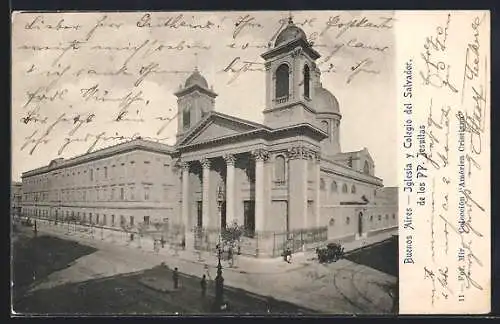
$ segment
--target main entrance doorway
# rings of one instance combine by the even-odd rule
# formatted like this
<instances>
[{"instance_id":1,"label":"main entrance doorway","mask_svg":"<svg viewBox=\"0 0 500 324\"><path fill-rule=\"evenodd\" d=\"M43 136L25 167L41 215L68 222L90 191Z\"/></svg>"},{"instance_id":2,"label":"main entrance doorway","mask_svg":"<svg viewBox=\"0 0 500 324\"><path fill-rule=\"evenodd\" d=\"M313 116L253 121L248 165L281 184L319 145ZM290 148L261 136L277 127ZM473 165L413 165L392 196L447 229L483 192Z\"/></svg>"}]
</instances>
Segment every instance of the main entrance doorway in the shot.
<instances>
[{"instance_id":1,"label":"main entrance doorway","mask_svg":"<svg viewBox=\"0 0 500 324\"><path fill-rule=\"evenodd\" d=\"M255 201L253 200L246 200L248 201L244 201L244 221L245 235L251 237L253 237L255 232Z\"/></svg>"},{"instance_id":2,"label":"main entrance doorway","mask_svg":"<svg viewBox=\"0 0 500 324\"><path fill-rule=\"evenodd\" d=\"M202 228L203 226L202 208L202 201L197 201L197 220L196 225L198 228Z\"/></svg>"}]
</instances>

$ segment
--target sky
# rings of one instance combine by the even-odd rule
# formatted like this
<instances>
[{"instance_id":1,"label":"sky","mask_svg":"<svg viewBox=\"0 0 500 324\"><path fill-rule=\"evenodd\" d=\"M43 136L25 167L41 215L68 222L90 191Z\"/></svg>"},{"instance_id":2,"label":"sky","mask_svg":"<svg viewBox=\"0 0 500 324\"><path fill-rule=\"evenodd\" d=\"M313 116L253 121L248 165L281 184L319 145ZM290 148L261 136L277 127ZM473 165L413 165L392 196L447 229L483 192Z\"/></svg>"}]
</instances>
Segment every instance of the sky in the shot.
<instances>
[{"instance_id":1,"label":"sky","mask_svg":"<svg viewBox=\"0 0 500 324\"><path fill-rule=\"evenodd\" d=\"M12 72L12 181L19 181L22 172L46 165L53 159L60 157L68 158L85 153L99 137L93 150L112 145L138 135L174 145L177 122L165 123L177 114L177 99L174 94L196 66L217 94L215 111L262 123L265 106L265 74L262 70L264 61L260 56L291 14L295 23L302 28L322 57L316 61L322 71L321 82L339 101L342 118L340 129L340 143L343 151L353 151L368 148L375 162L375 173L388 186L397 186L396 156L397 112L394 37L392 12L331 11L269 12L204 12L164 13L160 12L108 13L21 13L13 16ZM112 136L125 138L121 140L110 140Z\"/></svg>"}]
</instances>

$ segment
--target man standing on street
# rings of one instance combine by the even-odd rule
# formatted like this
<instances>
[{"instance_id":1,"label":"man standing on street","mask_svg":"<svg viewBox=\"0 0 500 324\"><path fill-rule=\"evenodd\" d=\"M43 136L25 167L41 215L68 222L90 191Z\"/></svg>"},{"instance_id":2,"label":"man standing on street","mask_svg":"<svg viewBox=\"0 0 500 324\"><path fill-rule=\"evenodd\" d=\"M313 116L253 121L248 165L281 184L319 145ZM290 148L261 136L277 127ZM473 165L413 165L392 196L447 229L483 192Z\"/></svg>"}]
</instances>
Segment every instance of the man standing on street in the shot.
<instances>
[{"instance_id":1,"label":"man standing on street","mask_svg":"<svg viewBox=\"0 0 500 324\"><path fill-rule=\"evenodd\" d=\"M178 269L176 266L173 273L173 275L174 289L178 289L179 278Z\"/></svg>"},{"instance_id":2,"label":"man standing on street","mask_svg":"<svg viewBox=\"0 0 500 324\"><path fill-rule=\"evenodd\" d=\"M201 287L201 296L204 297L205 297L206 293L207 284L206 280L206 276L204 273L203 275L200 283Z\"/></svg>"}]
</instances>

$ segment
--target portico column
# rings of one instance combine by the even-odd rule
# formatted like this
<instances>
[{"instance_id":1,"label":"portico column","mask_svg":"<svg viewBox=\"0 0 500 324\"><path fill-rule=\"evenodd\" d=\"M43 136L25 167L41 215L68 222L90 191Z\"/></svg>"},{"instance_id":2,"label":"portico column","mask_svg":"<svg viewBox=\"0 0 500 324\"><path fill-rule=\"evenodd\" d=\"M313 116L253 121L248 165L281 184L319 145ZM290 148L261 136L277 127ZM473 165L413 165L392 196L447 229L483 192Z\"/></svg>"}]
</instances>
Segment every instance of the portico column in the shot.
<instances>
[{"instance_id":1,"label":"portico column","mask_svg":"<svg viewBox=\"0 0 500 324\"><path fill-rule=\"evenodd\" d=\"M309 152L305 147L298 145L300 146L293 147L288 150L289 163L290 167L289 178L289 212L291 223L291 229L303 229L309 227L308 220L307 190L308 169L307 165L309 157Z\"/></svg>"},{"instance_id":2,"label":"portico column","mask_svg":"<svg viewBox=\"0 0 500 324\"><path fill-rule=\"evenodd\" d=\"M320 153L316 152L314 154L314 160L315 164L314 166L315 176L314 180L315 182L314 186L315 190L314 189L315 195L315 210L316 222L316 226L319 227L321 226L321 212L320 191L320 162L321 160Z\"/></svg>"},{"instance_id":3,"label":"portico column","mask_svg":"<svg viewBox=\"0 0 500 324\"><path fill-rule=\"evenodd\" d=\"M180 162L180 166L182 171L182 220L184 228L185 236L186 249L192 249L194 245L194 239L193 235L194 235L191 231L191 226L189 218L190 199L189 190L189 162Z\"/></svg>"},{"instance_id":4,"label":"portico column","mask_svg":"<svg viewBox=\"0 0 500 324\"><path fill-rule=\"evenodd\" d=\"M269 155L268 151L261 149L259 149L255 151L254 150L253 155L255 159L255 230L260 231L264 230L264 220L266 201L264 187L265 181L264 166L264 162L268 159Z\"/></svg>"},{"instance_id":5,"label":"portico column","mask_svg":"<svg viewBox=\"0 0 500 324\"><path fill-rule=\"evenodd\" d=\"M235 218L235 160L236 160L235 156L231 154L226 154L224 158L227 167L226 174L226 225L231 226Z\"/></svg>"},{"instance_id":6,"label":"portico column","mask_svg":"<svg viewBox=\"0 0 500 324\"><path fill-rule=\"evenodd\" d=\"M211 164L209 159L204 158L200 161L202 166L203 171L202 180L202 224L204 228L208 228L210 224L210 220L209 213L210 212L209 205L210 201L209 200L209 189L210 167Z\"/></svg>"}]
</instances>

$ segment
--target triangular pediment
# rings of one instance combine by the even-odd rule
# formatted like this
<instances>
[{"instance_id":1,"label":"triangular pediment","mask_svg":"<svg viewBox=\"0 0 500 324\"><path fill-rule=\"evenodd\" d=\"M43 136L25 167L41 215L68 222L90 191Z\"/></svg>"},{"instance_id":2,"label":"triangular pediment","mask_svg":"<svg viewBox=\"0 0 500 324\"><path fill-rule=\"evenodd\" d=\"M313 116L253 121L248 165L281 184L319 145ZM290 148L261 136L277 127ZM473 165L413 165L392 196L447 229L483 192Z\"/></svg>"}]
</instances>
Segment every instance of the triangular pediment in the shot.
<instances>
[{"instance_id":1,"label":"triangular pediment","mask_svg":"<svg viewBox=\"0 0 500 324\"><path fill-rule=\"evenodd\" d=\"M184 146L209 142L213 140L232 136L264 128L264 126L259 124L244 120L231 116L213 112L207 118L203 120L197 125L180 141L179 146Z\"/></svg>"}]
</instances>

